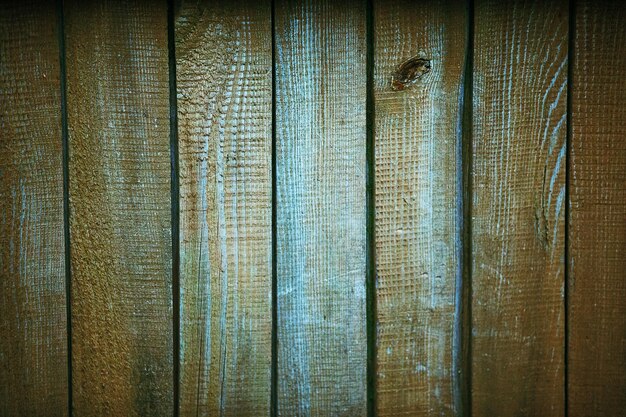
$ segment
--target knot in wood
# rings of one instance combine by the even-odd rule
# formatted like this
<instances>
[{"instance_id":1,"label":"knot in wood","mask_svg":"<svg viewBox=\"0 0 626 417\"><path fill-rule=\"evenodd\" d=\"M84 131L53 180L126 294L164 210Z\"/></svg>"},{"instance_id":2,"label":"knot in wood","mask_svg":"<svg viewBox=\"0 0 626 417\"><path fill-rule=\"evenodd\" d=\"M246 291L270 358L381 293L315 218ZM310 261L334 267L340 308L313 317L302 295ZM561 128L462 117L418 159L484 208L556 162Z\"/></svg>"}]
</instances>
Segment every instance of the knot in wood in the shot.
<instances>
[{"instance_id":1,"label":"knot in wood","mask_svg":"<svg viewBox=\"0 0 626 417\"><path fill-rule=\"evenodd\" d=\"M399 91L403 90L408 86L414 83L422 76L430 71L431 67L431 63L430 59L419 57L413 57L401 63L393 74L391 86L394 91Z\"/></svg>"}]
</instances>

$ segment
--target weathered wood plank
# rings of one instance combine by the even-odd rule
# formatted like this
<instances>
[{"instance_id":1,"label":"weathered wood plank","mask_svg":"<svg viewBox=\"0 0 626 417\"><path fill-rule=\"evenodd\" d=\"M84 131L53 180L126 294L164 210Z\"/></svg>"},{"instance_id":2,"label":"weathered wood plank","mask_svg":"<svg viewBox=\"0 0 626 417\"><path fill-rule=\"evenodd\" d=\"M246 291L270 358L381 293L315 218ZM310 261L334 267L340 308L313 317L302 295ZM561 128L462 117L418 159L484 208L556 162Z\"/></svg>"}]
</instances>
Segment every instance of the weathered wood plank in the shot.
<instances>
[{"instance_id":1,"label":"weathered wood plank","mask_svg":"<svg viewBox=\"0 0 626 417\"><path fill-rule=\"evenodd\" d=\"M179 128L181 288L181 342L180 415L207 415L258 416L269 415L271 394L272 288L272 50L271 2L263 0L240 0L228 3L184 1L176 16L176 50Z\"/></svg>"},{"instance_id":2,"label":"weathered wood plank","mask_svg":"<svg viewBox=\"0 0 626 417\"><path fill-rule=\"evenodd\" d=\"M65 267L60 80L58 19L54 2L17 0L3 3L0 15L0 184L0 306L0 415L58 416L67 415L68 399Z\"/></svg>"},{"instance_id":3,"label":"weathered wood plank","mask_svg":"<svg viewBox=\"0 0 626 417\"><path fill-rule=\"evenodd\" d=\"M564 241L567 67L568 37L568 9L566 0L505 2L482 0L476 2L475 13L473 153L472 172L472 340L472 411L474 416L562 416L564 411Z\"/></svg>"},{"instance_id":4,"label":"weathered wood plank","mask_svg":"<svg viewBox=\"0 0 626 417\"><path fill-rule=\"evenodd\" d=\"M278 349L278 415L321 415L364 416L366 412L366 314L365 310L366 240L366 2L298 1L280 1L275 4L276 149L276 186Z\"/></svg>"},{"instance_id":5,"label":"weathered wood plank","mask_svg":"<svg viewBox=\"0 0 626 417\"><path fill-rule=\"evenodd\" d=\"M626 416L626 258L623 253L626 245L626 66L626 3L617 1L580 0L575 7L574 53L572 73L570 170L569 181L570 198L568 279L569 289L568 403L570 416Z\"/></svg>"},{"instance_id":6,"label":"weathered wood plank","mask_svg":"<svg viewBox=\"0 0 626 417\"><path fill-rule=\"evenodd\" d=\"M403 416L460 415L459 369L459 281L461 272L460 244L461 214L461 130L463 80L467 27L466 4L460 0L448 3L429 1L418 4L407 0L374 2L375 113L376 267L377 272L376 301L377 323L376 394L377 416ZM430 70L403 88L392 83L393 76L402 63L413 57L429 59Z\"/></svg>"},{"instance_id":7,"label":"weathered wood plank","mask_svg":"<svg viewBox=\"0 0 626 417\"><path fill-rule=\"evenodd\" d=\"M167 7L165 2L130 1L88 2L70 0L65 3L70 190L71 227L73 387L74 410L77 415L148 415L171 416L173 412L173 366L172 251L170 211L169 95L167 27Z\"/></svg>"}]
</instances>

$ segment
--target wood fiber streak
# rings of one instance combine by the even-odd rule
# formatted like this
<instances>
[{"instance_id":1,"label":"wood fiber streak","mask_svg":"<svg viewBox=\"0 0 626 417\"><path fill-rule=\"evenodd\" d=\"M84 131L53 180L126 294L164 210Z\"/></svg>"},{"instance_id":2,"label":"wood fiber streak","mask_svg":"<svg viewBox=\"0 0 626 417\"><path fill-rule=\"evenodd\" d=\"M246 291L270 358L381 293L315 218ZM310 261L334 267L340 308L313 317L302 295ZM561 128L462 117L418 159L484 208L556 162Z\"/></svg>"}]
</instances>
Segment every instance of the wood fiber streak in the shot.
<instances>
[{"instance_id":1,"label":"wood fiber streak","mask_svg":"<svg viewBox=\"0 0 626 417\"><path fill-rule=\"evenodd\" d=\"M586 0L576 4L571 107L570 196L569 249L569 344L568 348L569 382L569 417L597 416L626 416L626 260L624 250L626 246L626 80L626 2Z\"/></svg>"},{"instance_id":2,"label":"wood fiber streak","mask_svg":"<svg viewBox=\"0 0 626 417\"><path fill-rule=\"evenodd\" d=\"M0 18L0 240L0 404L0 416L64 416L68 410L66 306L64 240L60 75L57 15L54 2L16 0L3 3Z\"/></svg>"},{"instance_id":3,"label":"wood fiber streak","mask_svg":"<svg viewBox=\"0 0 626 417\"><path fill-rule=\"evenodd\" d=\"M445 5L435 1L424 2L418 6L409 1L377 1L374 8L375 80L375 153L376 225L375 229L377 282L376 291L377 331L376 403L378 416L447 416L460 415L455 388L459 366L455 353L459 348L455 335L457 281L460 271L460 159L463 76L467 27L465 2L455 1ZM394 91L391 79L400 64L415 56L430 59L431 70L403 91Z\"/></svg>"},{"instance_id":4,"label":"wood fiber streak","mask_svg":"<svg viewBox=\"0 0 626 417\"><path fill-rule=\"evenodd\" d=\"M67 110L68 114L71 229L73 389L75 415L171 416L173 412L173 334L170 187L168 49L167 40L167 5L146 1L83 2L77 0L65 2L67 74Z\"/></svg>"},{"instance_id":5,"label":"wood fiber streak","mask_svg":"<svg viewBox=\"0 0 626 417\"><path fill-rule=\"evenodd\" d=\"M178 104L180 182L181 314L181 353L180 416L268 416L270 411L271 385L272 301L272 54L271 2L263 0L239 0L228 3L184 1L176 16L176 45Z\"/></svg>"},{"instance_id":6,"label":"wood fiber streak","mask_svg":"<svg viewBox=\"0 0 626 417\"><path fill-rule=\"evenodd\" d=\"M472 416L562 416L564 412L564 220L565 206L568 7L566 0L501 2L493 1L476 1L475 16L474 82L473 102L472 227Z\"/></svg>"},{"instance_id":7,"label":"wood fiber streak","mask_svg":"<svg viewBox=\"0 0 626 417\"><path fill-rule=\"evenodd\" d=\"M366 373L367 353L366 330L366 61L366 2L337 3L330 1L279 1L275 4L276 138L276 179L278 351L277 388L278 414L285 416L366 416Z\"/></svg>"}]
</instances>

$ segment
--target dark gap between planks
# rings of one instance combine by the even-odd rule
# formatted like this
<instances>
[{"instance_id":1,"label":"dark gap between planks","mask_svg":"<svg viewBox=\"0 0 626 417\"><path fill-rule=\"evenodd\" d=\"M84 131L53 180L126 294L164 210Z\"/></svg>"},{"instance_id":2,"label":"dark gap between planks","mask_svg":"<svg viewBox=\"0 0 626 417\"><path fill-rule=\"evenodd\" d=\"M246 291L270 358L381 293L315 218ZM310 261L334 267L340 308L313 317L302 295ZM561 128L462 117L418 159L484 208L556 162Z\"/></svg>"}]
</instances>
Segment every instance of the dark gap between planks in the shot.
<instances>
[{"instance_id":1,"label":"dark gap between planks","mask_svg":"<svg viewBox=\"0 0 626 417\"><path fill-rule=\"evenodd\" d=\"M564 377L563 389L564 401L564 411L566 417L569 415L569 363L568 356L570 323L569 322L569 275L570 271L569 234L570 212L570 184L571 162L571 149L572 127L571 123L572 107L572 79L573 75L574 47L576 20L576 15L575 0L568 1L569 10L568 17L569 18L568 27L567 79L566 94L566 129L565 180L564 231L564 281L563 285L564 291L564 338L563 355Z\"/></svg>"},{"instance_id":2,"label":"dark gap between planks","mask_svg":"<svg viewBox=\"0 0 626 417\"><path fill-rule=\"evenodd\" d=\"M66 316L67 350L67 387L68 415L71 417L73 413L72 380L72 322L71 299L71 256L70 247L71 243L70 232L69 178L69 137L67 113L66 59L65 38L65 30L63 0L57 0L56 5L57 12L58 32L60 75L60 94L62 153L63 197L64 243L65 281L66 297Z\"/></svg>"},{"instance_id":3,"label":"dark gap between planks","mask_svg":"<svg viewBox=\"0 0 626 417\"><path fill-rule=\"evenodd\" d=\"M271 240L272 242L271 253L272 284L271 282L272 300L271 350L270 391L270 417L278 417L278 337L277 331L278 327L277 284L277 231L276 224L277 214L276 205L277 201L276 162L276 73L275 69L276 61L276 45L275 14L275 0L271 0L271 53L272 77L271 86L272 90L271 109L272 119L271 124L272 146L271 167L272 186Z\"/></svg>"},{"instance_id":4,"label":"dark gap between planks","mask_svg":"<svg viewBox=\"0 0 626 417\"><path fill-rule=\"evenodd\" d=\"M376 413L376 274L375 210L375 117L374 94L374 19L373 0L367 0L366 21L366 160L366 238L367 242L366 257L366 329L367 351L366 371L367 379L367 417L375 417Z\"/></svg>"},{"instance_id":5,"label":"dark gap between planks","mask_svg":"<svg viewBox=\"0 0 626 417\"><path fill-rule=\"evenodd\" d=\"M168 55L169 77L170 133L171 188L171 228L172 250L172 285L173 307L173 394L174 417L179 416L180 370L180 256L179 227L180 215L179 192L178 139L177 98L176 75L175 32L175 12L173 0L168 0L167 24L168 28Z\"/></svg>"},{"instance_id":6,"label":"dark gap between planks","mask_svg":"<svg viewBox=\"0 0 626 417\"><path fill-rule=\"evenodd\" d=\"M460 273L457 279L457 297L456 306L457 312L455 320L457 342L456 346L457 366L453 370L457 375L457 381L455 381L457 412L459 416L468 417L472 415L471 387L472 373L472 345L471 341L472 319L471 301L472 297L472 191L473 183L472 179L473 121L473 80L474 58L474 0L467 0L466 9L467 28L465 65L462 86L462 96L460 136L460 161L459 174L461 178L458 190L461 203L459 208L460 226L458 230L460 243Z\"/></svg>"}]
</instances>

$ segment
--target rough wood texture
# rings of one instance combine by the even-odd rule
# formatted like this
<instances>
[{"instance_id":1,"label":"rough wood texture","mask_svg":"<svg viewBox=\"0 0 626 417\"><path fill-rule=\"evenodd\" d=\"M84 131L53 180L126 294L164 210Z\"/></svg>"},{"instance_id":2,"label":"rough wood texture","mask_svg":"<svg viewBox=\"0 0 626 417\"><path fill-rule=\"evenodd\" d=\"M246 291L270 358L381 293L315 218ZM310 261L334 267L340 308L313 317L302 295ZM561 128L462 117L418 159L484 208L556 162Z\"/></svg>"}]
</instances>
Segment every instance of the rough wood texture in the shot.
<instances>
[{"instance_id":1,"label":"rough wood texture","mask_svg":"<svg viewBox=\"0 0 626 417\"><path fill-rule=\"evenodd\" d=\"M626 245L626 80L626 3L618 1L606 1L587 0L578 2L575 9L574 54L572 74L570 175L569 271L569 349L568 353L569 377L569 416L626 416L626 259L624 252Z\"/></svg>"},{"instance_id":2,"label":"rough wood texture","mask_svg":"<svg viewBox=\"0 0 626 417\"><path fill-rule=\"evenodd\" d=\"M270 411L272 320L272 54L271 2L263 0L241 0L230 2L184 2L176 15L176 46L180 160L181 334L180 412L182 416L268 416Z\"/></svg>"},{"instance_id":3,"label":"rough wood texture","mask_svg":"<svg viewBox=\"0 0 626 417\"><path fill-rule=\"evenodd\" d=\"M76 0L65 3L70 171L71 227L73 386L74 410L77 415L171 416L173 412L173 333L170 192L169 101L167 24L167 4L144 1L83 2Z\"/></svg>"},{"instance_id":4,"label":"rough wood texture","mask_svg":"<svg viewBox=\"0 0 626 417\"><path fill-rule=\"evenodd\" d=\"M375 80L376 224L376 256L377 274L376 307L377 316L376 403L378 416L444 416L460 415L459 369L459 302L461 209L460 204L461 137L460 124L462 115L463 75L466 46L467 20L465 2L457 1L446 4L436 1L423 2L418 5L410 1L376 1L374 9ZM392 84L392 77L405 61L415 57L430 61L430 70L399 91Z\"/></svg>"},{"instance_id":5,"label":"rough wood texture","mask_svg":"<svg viewBox=\"0 0 626 417\"><path fill-rule=\"evenodd\" d=\"M57 15L54 2L16 0L11 2L3 2L0 17L0 240L0 415L7 416L67 415L68 406L66 308L64 241L60 76Z\"/></svg>"},{"instance_id":6,"label":"rough wood texture","mask_svg":"<svg viewBox=\"0 0 626 417\"><path fill-rule=\"evenodd\" d=\"M355 1L343 4L330 1L279 1L275 4L276 62L276 151L278 354L278 414L287 416L298 415L364 416L366 412L366 316L365 312L366 244L366 3Z\"/></svg>"},{"instance_id":7,"label":"rough wood texture","mask_svg":"<svg viewBox=\"0 0 626 417\"><path fill-rule=\"evenodd\" d=\"M473 416L562 416L564 412L564 230L565 195L568 9L566 0L501 2L493 1L476 1L475 18L472 201L472 408Z\"/></svg>"}]
</instances>

